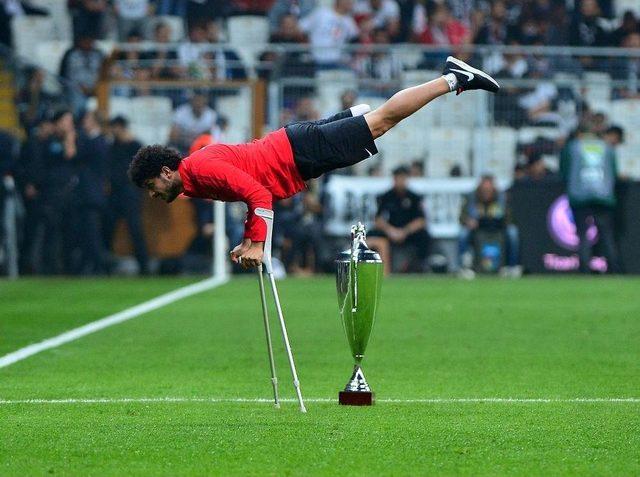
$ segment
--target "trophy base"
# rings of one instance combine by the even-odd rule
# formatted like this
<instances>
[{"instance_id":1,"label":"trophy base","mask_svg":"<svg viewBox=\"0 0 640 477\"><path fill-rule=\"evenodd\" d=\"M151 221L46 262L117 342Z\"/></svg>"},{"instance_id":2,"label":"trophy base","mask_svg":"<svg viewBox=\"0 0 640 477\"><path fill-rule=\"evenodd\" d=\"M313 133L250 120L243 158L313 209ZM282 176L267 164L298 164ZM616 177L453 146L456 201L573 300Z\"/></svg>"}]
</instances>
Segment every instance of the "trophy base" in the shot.
<instances>
[{"instance_id":1,"label":"trophy base","mask_svg":"<svg viewBox=\"0 0 640 477\"><path fill-rule=\"evenodd\" d=\"M339 394L339 405L366 406L370 406L374 404L375 398L374 393L370 391L340 391Z\"/></svg>"}]
</instances>

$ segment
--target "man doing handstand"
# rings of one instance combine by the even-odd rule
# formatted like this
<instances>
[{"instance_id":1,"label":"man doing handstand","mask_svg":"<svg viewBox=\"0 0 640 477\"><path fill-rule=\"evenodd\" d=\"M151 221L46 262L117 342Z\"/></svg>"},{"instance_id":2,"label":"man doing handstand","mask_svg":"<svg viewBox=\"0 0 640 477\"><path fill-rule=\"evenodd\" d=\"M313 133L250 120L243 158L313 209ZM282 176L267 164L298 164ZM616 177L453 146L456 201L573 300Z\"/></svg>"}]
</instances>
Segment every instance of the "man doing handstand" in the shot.
<instances>
[{"instance_id":1,"label":"man doing handstand","mask_svg":"<svg viewBox=\"0 0 640 477\"><path fill-rule=\"evenodd\" d=\"M480 89L496 93L499 89L498 83L487 74L453 57L448 57L442 76L426 83L400 91L372 112L367 105L358 105L321 121L293 123L248 144L216 144L205 147L184 158L174 149L158 145L147 146L140 149L132 160L129 170L130 179L139 187L146 188L151 196L171 203L178 195L226 201L244 201L248 207L244 238L231 252L231 259L246 268L261 264L266 236L266 222L255 214L255 208L272 209L272 201L291 197L305 188L305 181L315 178L329 171L354 165L378 152L374 141L401 121L441 95L454 91L458 94L467 90Z\"/></svg>"}]
</instances>

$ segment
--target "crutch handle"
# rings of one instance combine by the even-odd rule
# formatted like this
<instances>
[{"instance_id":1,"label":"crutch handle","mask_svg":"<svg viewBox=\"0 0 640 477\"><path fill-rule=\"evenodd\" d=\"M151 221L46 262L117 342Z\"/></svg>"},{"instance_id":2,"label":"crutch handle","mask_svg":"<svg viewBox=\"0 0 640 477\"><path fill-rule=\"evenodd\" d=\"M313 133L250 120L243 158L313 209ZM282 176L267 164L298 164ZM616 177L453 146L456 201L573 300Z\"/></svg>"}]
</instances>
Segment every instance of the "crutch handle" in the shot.
<instances>
[{"instance_id":1,"label":"crutch handle","mask_svg":"<svg viewBox=\"0 0 640 477\"><path fill-rule=\"evenodd\" d=\"M274 214L273 210L262 208L255 208L255 215L261 218L265 221L267 228L267 234L266 239L264 245L263 257L262 261L268 274L272 274L272 240L273 226Z\"/></svg>"}]
</instances>

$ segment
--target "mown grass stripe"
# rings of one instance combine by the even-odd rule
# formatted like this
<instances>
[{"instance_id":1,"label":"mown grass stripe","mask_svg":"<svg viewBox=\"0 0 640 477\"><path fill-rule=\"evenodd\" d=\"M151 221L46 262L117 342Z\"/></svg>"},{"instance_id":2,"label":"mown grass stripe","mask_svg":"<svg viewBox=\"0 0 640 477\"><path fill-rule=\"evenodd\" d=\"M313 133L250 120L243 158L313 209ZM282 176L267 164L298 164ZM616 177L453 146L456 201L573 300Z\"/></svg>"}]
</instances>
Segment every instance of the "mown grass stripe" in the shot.
<instances>
[{"instance_id":1,"label":"mown grass stripe","mask_svg":"<svg viewBox=\"0 0 640 477\"><path fill-rule=\"evenodd\" d=\"M141 397L137 398L91 398L27 399L5 400L0 398L0 405L23 404L108 404L131 403L272 403L273 399L261 398L237 398L159 397ZM404 404L440 404L475 403L529 403L533 404L542 403L640 403L640 398L622 398L616 397L602 398L515 398L488 397L484 398L421 398L411 399L389 398L377 399L375 403ZM325 403L336 402L336 398L307 398L304 402L317 403ZM285 398L281 402L297 402L297 399Z\"/></svg>"},{"instance_id":2,"label":"mown grass stripe","mask_svg":"<svg viewBox=\"0 0 640 477\"><path fill-rule=\"evenodd\" d=\"M6 367L43 351L55 348L106 328L132 319L185 298L217 287L227 282L227 278L210 278L164 294L135 306L84 325L70 330L51 338L32 344L0 357L0 368Z\"/></svg>"}]
</instances>

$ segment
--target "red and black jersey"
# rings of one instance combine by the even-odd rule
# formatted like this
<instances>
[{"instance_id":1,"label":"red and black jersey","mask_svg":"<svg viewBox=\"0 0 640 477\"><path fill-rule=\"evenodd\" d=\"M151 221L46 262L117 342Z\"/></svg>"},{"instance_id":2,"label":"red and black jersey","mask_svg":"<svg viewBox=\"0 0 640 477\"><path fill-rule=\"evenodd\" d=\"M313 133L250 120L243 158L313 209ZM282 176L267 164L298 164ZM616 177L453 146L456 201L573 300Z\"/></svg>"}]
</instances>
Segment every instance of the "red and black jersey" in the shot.
<instances>
[{"instance_id":1,"label":"red and black jersey","mask_svg":"<svg viewBox=\"0 0 640 477\"><path fill-rule=\"evenodd\" d=\"M244 237L262 243L266 238L266 223L254 214L257 207L272 209L273 201L291 197L305 188L305 184L295 163L291 145L283 127L259 140L244 144L214 144L203 148L184 158L178 169L183 183L185 196L226 201L243 201L249 206Z\"/></svg>"}]
</instances>

